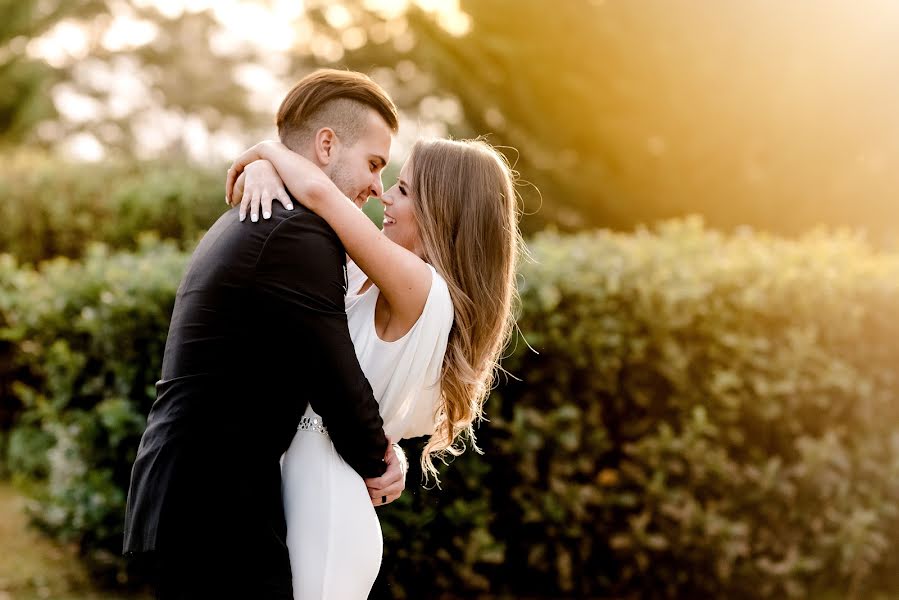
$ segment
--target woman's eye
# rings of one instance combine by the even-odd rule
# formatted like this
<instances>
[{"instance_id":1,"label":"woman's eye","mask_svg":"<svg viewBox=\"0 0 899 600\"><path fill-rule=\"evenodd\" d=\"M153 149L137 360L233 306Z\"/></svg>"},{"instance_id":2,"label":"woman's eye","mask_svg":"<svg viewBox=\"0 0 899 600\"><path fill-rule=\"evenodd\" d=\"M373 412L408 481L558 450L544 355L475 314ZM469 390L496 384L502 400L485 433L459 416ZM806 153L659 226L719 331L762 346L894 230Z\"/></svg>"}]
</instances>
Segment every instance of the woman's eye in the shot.
<instances>
[{"instance_id":1,"label":"woman's eye","mask_svg":"<svg viewBox=\"0 0 899 600\"><path fill-rule=\"evenodd\" d=\"M370 162L370 164L372 171L376 171L378 166L377 163L373 162Z\"/></svg>"},{"instance_id":2,"label":"woman's eye","mask_svg":"<svg viewBox=\"0 0 899 600\"><path fill-rule=\"evenodd\" d=\"M399 190L400 190L401 194L405 196L406 194L406 192L403 186L398 186Z\"/></svg>"}]
</instances>

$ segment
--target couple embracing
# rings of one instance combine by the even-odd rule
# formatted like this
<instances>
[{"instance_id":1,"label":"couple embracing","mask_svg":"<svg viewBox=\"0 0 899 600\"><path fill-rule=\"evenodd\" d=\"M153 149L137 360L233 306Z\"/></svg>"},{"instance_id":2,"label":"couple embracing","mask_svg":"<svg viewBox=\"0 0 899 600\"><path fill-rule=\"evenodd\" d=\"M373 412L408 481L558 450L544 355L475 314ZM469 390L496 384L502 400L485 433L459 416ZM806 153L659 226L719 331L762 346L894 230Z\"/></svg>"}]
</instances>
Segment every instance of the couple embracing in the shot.
<instances>
[{"instance_id":1,"label":"couple embracing","mask_svg":"<svg viewBox=\"0 0 899 600\"><path fill-rule=\"evenodd\" d=\"M280 142L261 142L240 156L228 171L225 200L239 206L221 216L199 243L178 289L157 392L133 467L126 514L124 552L150 573L159 598L356 599L368 596L381 565L382 539L376 508L397 499L405 487L405 458L395 441L429 435L421 460L423 473L436 477L433 459L459 450L453 444L465 436L471 440L512 323L515 269L520 243L513 175L502 155L482 141L417 141L394 187L384 191L380 180L398 124L397 110L385 91L362 73L322 69L298 82L283 101L276 117ZM359 208L372 195L384 204L383 230L379 230Z\"/></svg>"}]
</instances>

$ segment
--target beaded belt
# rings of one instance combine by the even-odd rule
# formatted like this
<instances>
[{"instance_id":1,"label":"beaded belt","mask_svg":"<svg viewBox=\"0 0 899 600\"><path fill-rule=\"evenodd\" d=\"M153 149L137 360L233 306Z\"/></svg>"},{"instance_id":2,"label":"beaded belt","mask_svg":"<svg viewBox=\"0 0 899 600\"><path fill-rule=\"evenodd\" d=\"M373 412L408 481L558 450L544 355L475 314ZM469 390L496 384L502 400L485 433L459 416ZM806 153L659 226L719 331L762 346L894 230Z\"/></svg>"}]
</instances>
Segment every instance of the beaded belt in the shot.
<instances>
[{"instance_id":1,"label":"beaded belt","mask_svg":"<svg viewBox=\"0 0 899 600\"><path fill-rule=\"evenodd\" d=\"M323 423L322 419L315 417L305 417L301 417L297 430L306 431L313 431L324 434L328 434L327 428Z\"/></svg>"}]
</instances>

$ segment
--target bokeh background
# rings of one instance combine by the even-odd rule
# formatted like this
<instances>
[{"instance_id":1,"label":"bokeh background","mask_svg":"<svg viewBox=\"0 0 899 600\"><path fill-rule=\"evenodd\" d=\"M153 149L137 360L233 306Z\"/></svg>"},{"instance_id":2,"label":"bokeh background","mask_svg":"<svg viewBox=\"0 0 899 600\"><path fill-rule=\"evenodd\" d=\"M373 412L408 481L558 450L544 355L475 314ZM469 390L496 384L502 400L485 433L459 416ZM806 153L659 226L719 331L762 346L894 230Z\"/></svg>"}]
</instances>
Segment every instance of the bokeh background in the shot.
<instances>
[{"instance_id":1,"label":"bokeh background","mask_svg":"<svg viewBox=\"0 0 899 600\"><path fill-rule=\"evenodd\" d=\"M154 393L174 294L192 247L222 211L224 169L237 152L274 133L273 115L284 94L298 78L322 65L366 71L392 94L403 117L384 182L389 184L417 136L485 137L504 152L520 174L521 222L531 257L520 265L518 327L478 436L486 454L467 453L442 469L442 489L422 489L414 469L404 498L380 511L385 535L385 561L373 598L899 598L899 322L899 5L892 1L658 0L0 0L0 598L144 598L145 582L118 557L128 474ZM413 461L422 440L404 443ZM378 223L379 205L370 201L365 210Z\"/></svg>"}]
</instances>

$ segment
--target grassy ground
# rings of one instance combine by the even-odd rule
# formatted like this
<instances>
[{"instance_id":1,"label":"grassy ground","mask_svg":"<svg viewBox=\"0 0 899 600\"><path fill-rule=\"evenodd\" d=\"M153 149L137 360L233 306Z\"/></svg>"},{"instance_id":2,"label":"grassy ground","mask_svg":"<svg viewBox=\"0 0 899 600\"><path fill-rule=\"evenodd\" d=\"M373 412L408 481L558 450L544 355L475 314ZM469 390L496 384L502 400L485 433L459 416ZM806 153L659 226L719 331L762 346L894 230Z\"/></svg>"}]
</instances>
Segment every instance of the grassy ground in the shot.
<instances>
[{"instance_id":1,"label":"grassy ground","mask_svg":"<svg viewBox=\"0 0 899 600\"><path fill-rule=\"evenodd\" d=\"M74 548L56 544L29 528L23 509L24 499L6 482L0 481L0 600L146 600L145 596L122 596L96 589L91 583L76 557Z\"/></svg>"}]
</instances>

